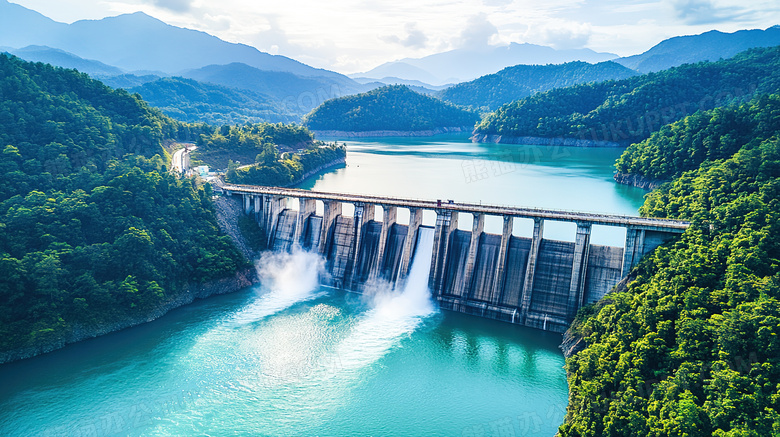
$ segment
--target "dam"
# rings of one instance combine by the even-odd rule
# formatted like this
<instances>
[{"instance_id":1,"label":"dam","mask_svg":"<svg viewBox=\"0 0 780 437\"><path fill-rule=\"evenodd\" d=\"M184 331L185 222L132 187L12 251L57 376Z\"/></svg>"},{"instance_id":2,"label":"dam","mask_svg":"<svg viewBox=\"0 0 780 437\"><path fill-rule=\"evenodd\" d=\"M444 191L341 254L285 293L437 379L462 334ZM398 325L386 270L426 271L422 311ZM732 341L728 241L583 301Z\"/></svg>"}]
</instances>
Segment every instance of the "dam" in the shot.
<instances>
[{"instance_id":1,"label":"dam","mask_svg":"<svg viewBox=\"0 0 780 437\"><path fill-rule=\"evenodd\" d=\"M644 255L688 228L689 222L673 220L475 204L323 192L271 187L226 184L216 188L228 196L241 196L245 213L253 215L263 232L265 247L278 251L288 251L296 245L325 257L327 274L324 284L357 292L373 281L401 282L408 274L422 226L423 211L435 211L432 257L428 285L441 308L555 332L564 332L582 306L597 301L612 289L638 262ZM627 229L624 247L594 245L589 241L593 225L620 227ZM544 224L549 221L576 223L574 242L544 239ZM515 218L533 220L533 232L529 239L512 235ZM487 216L500 217L503 221L502 234L491 234L484 231ZM465 214L473 215L472 231L458 229L458 217ZM409 211L408 224L397 223L399 207ZM352 217L342 214L344 204L355 205ZM382 207L382 221L375 220L376 207ZM298 200L298 210L287 207Z\"/></svg>"}]
</instances>

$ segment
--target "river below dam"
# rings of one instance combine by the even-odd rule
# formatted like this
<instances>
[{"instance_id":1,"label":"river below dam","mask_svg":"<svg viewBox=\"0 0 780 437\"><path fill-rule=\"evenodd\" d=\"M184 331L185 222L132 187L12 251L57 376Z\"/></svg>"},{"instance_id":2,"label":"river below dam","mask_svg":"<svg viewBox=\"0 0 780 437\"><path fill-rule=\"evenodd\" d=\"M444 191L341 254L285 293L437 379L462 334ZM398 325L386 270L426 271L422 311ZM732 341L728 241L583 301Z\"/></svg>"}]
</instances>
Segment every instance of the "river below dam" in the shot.
<instances>
[{"instance_id":1,"label":"river below dam","mask_svg":"<svg viewBox=\"0 0 780 437\"><path fill-rule=\"evenodd\" d=\"M267 254L257 263L262 283L237 293L209 298L173 311L154 322L72 345L42 356L0 366L0 436L179 436L183 435L342 436L553 436L564 417L568 394L559 335L437 309L426 287L433 231L422 227L408 281L396 287L377 283L361 296L317 284L323 261L312 253ZM612 183L612 165L620 149L575 149L472 144L462 137L437 137L426 139L388 139L348 141L347 167L318 175L302 186L319 190L529 206L635 215L644 192ZM622 245L620 232L594 229L594 243ZM569 226L545 225L546 238L571 240ZM497 232L496 227L495 221L486 221L486 232ZM462 217L462 227L471 226L468 217Z\"/></svg>"}]
</instances>

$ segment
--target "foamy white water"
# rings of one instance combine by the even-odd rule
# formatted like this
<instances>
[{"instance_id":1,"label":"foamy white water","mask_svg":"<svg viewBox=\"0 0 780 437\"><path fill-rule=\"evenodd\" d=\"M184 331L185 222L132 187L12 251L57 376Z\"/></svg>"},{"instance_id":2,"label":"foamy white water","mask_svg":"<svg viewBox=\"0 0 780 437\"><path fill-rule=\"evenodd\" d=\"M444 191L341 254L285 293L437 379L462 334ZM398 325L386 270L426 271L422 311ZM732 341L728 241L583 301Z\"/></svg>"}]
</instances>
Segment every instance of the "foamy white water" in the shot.
<instances>
[{"instance_id":1,"label":"foamy white water","mask_svg":"<svg viewBox=\"0 0 780 437\"><path fill-rule=\"evenodd\" d=\"M317 254L295 248L292 253L282 252L271 253L267 251L256 263L256 267L261 280L263 294L254 302L244 308L232 317L230 322L238 324L245 324L254 322L279 312L297 303L317 298L324 294L319 288L320 276L324 269L324 260Z\"/></svg>"},{"instance_id":2,"label":"foamy white water","mask_svg":"<svg viewBox=\"0 0 780 437\"><path fill-rule=\"evenodd\" d=\"M379 306L356 305L357 296L322 286L311 292L317 298L305 299L273 314L271 296L261 305L261 297L277 293L267 285L198 301L164 316L154 322L72 345L49 354L0 366L0 436L74 436L99 435L160 436L205 435L312 435L331 437L358 435L394 436L429 435L487 435L501 431L529 436L553 436L562 420L569 397L563 358L558 347L561 337L449 311L421 317L420 324L391 342L391 347L372 363L364 354L365 367L342 371L335 352L343 341L362 332L364 341L370 339L367 321ZM569 158L544 153L545 161L517 167L514 172L473 182L465 181L462 163L472 159L493 160L504 146L473 145L466 139L452 143L411 139L377 141L357 150L350 142L349 167L306 182L320 190L403 196L413 191L417 197L454 198L463 201L580 208L593 198L579 194L597 192L603 209L629 215L642 203L642 190L613 184L611 167L620 152L606 149L573 150ZM546 190L503 190L504 186L544 186ZM501 232L501 221L486 220L486 231ZM248 323L225 323L238 314ZM614 239L614 246L625 241L625 235ZM443 177L419 179L432 172ZM404 222L404 211L401 207L398 222ZM561 237L575 235L569 229Z\"/></svg>"},{"instance_id":3,"label":"foamy white water","mask_svg":"<svg viewBox=\"0 0 780 437\"><path fill-rule=\"evenodd\" d=\"M370 284L364 292L364 297L371 308L364 313L354 326L349 336L338 345L335 352L342 369L353 370L367 366L381 358L404 337L415 331L426 317L434 313L436 308L431 299L428 283L432 254L433 238L433 229L420 228L413 261L409 274L404 284L397 288L387 283Z\"/></svg>"}]
</instances>

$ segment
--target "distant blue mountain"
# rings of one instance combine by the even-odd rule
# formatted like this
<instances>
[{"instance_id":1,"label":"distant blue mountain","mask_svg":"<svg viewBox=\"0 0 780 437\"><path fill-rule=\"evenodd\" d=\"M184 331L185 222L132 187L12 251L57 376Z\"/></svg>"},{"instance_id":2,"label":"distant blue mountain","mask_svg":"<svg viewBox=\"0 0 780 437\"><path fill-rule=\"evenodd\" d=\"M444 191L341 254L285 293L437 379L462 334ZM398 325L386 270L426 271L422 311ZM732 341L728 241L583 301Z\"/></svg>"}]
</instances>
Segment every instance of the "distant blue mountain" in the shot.
<instances>
[{"instance_id":1,"label":"distant blue mountain","mask_svg":"<svg viewBox=\"0 0 780 437\"><path fill-rule=\"evenodd\" d=\"M362 85L345 76L309 77L298 76L287 72L261 70L242 63L233 63L226 65L211 65L197 69L183 72L182 76L202 82L211 83L233 88L248 90L260 94L269 96L278 101L287 112L301 116L307 113L329 99L355 94L376 88L377 84Z\"/></svg>"},{"instance_id":2,"label":"distant blue mountain","mask_svg":"<svg viewBox=\"0 0 780 437\"><path fill-rule=\"evenodd\" d=\"M635 71L611 61L594 64L579 61L562 64L538 65L518 65L506 68L494 74L484 76L469 82L460 83L437 93L437 97L455 104L481 110L494 110L504 104L556 88L562 88L578 84L625 79L640 74Z\"/></svg>"},{"instance_id":3,"label":"distant blue mountain","mask_svg":"<svg viewBox=\"0 0 780 437\"><path fill-rule=\"evenodd\" d=\"M96 20L83 20L68 24L56 22L36 12L4 0L0 0L0 46L19 48L34 45L53 47L72 53L83 58L96 60L129 71L141 70L160 71L170 74L214 64L224 64L239 62L264 70L291 72L303 76L344 77L332 71L314 68L289 58L262 52L251 46L227 42L203 32L172 26L141 12Z\"/></svg>"},{"instance_id":4,"label":"distant blue mountain","mask_svg":"<svg viewBox=\"0 0 780 437\"><path fill-rule=\"evenodd\" d=\"M383 87L387 85L405 85L416 92L424 94L432 94L438 91L453 85L438 85L438 86L416 80L403 79L398 77L385 77L377 79L371 78L353 77L352 79L361 84L375 88Z\"/></svg>"},{"instance_id":5,"label":"distant blue mountain","mask_svg":"<svg viewBox=\"0 0 780 437\"><path fill-rule=\"evenodd\" d=\"M339 73L312 67L286 57L268 54L246 45L230 43L203 32L172 26L141 12L96 20L83 20L68 24L56 22L36 12L4 0L0 0L0 47L14 47L6 50L24 59L48 63L85 72L113 87L129 88L140 87L157 106L188 121L196 121L198 113L205 116L203 120L240 122L261 119L272 121L295 121L328 99L370 90L382 84L362 85ZM194 81L158 80L172 75L184 76ZM248 104L248 111L233 111L230 105ZM178 114L174 108L177 104L189 109ZM238 90L248 90L247 98L240 98ZM206 99L199 108L194 99ZM217 89L212 85L233 88L233 90Z\"/></svg>"},{"instance_id":6,"label":"distant blue mountain","mask_svg":"<svg viewBox=\"0 0 780 437\"><path fill-rule=\"evenodd\" d=\"M138 93L148 102L173 118L187 122L206 122L213 125L242 124L249 122L298 122L301 118L287 112L273 98L253 92L204 83L178 77L162 78L128 90L133 93Z\"/></svg>"},{"instance_id":7,"label":"distant blue mountain","mask_svg":"<svg viewBox=\"0 0 780 437\"><path fill-rule=\"evenodd\" d=\"M760 47L770 47L780 45L780 26L776 25L765 30L756 29L752 30L743 30L732 33L725 33L715 30L696 35L674 37L663 41L642 54L617 59L614 61L627 67L644 73L655 72L688 63L694 63L704 61L716 61L720 59L728 59L741 52L751 48Z\"/></svg>"},{"instance_id":8,"label":"distant blue mountain","mask_svg":"<svg viewBox=\"0 0 780 437\"><path fill-rule=\"evenodd\" d=\"M16 49L8 50L8 52L22 59L32 62L41 62L65 68L75 69L96 78L114 76L124 74L124 71L116 67L108 65L98 61L84 59L71 53L65 51L44 46L28 46L21 49Z\"/></svg>"},{"instance_id":9,"label":"distant blue mountain","mask_svg":"<svg viewBox=\"0 0 780 437\"><path fill-rule=\"evenodd\" d=\"M151 74L146 75L132 74L123 74L118 76L102 77L100 78L101 82L111 87L128 89L161 79L163 76Z\"/></svg>"},{"instance_id":10,"label":"distant blue mountain","mask_svg":"<svg viewBox=\"0 0 780 437\"><path fill-rule=\"evenodd\" d=\"M409 58L383 64L368 72L351 75L356 77L379 78L390 76L413 80L417 80L435 85L442 85L448 83L457 83L474 79L484 75L494 73L506 67L520 64L533 65L560 64L573 61L582 61L593 63L614 59L618 56L610 53L599 53L589 49L558 50L541 45L512 43L506 46L493 46L485 45L479 48L457 49L415 59Z\"/></svg>"},{"instance_id":11,"label":"distant blue mountain","mask_svg":"<svg viewBox=\"0 0 780 437\"><path fill-rule=\"evenodd\" d=\"M46 42L52 41L68 28L67 24L57 22L37 12L16 4L10 3L6 0L0 0L0 46L3 46L16 49L32 45L51 45Z\"/></svg>"}]
</instances>

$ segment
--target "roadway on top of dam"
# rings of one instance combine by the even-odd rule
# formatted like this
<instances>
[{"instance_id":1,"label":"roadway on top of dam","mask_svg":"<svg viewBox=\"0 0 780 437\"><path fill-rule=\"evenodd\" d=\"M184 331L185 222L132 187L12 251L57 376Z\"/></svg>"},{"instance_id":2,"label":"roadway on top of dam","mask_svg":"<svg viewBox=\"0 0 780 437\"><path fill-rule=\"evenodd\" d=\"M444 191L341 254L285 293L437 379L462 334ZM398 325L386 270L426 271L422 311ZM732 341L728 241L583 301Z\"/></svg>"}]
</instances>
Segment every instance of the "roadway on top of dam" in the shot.
<instances>
[{"instance_id":1,"label":"roadway on top of dam","mask_svg":"<svg viewBox=\"0 0 780 437\"><path fill-rule=\"evenodd\" d=\"M269 195L273 196L338 201L348 203L366 203L379 205L432 210L448 210L460 212L477 213L496 216L512 216L526 218L550 219L554 221L583 222L599 225L629 227L648 230L658 230L668 232L681 233L690 226L690 222L677 220L603 214L506 206L488 205L456 202L448 200L426 200L352 194L322 192L300 189L232 184L221 184L221 189L228 192L238 194Z\"/></svg>"}]
</instances>

